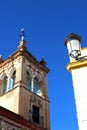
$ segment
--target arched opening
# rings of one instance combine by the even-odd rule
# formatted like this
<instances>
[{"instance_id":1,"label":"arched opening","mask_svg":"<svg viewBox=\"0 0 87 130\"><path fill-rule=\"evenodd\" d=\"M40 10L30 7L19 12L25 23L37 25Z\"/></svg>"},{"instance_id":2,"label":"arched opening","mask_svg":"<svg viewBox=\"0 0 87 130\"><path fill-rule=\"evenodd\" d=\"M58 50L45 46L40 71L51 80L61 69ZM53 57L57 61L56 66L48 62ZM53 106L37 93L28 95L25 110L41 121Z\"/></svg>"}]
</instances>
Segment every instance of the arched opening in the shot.
<instances>
[{"instance_id":1,"label":"arched opening","mask_svg":"<svg viewBox=\"0 0 87 130\"><path fill-rule=\"evenodd\" d=\"M37 94L39 87L39 82L37 77L34 78L34 83L33 92Z\"/></svg>"},{"instance_id":2,"label":"arched opening","mask_svg":"<svg viewBox=\"0 0 87 130\"><path fill-rule=\"evenodd\" d=\"M16 76L16 71L14 71L11 77L10 81L10 85L9 89L12 90L14 88Z\"/></svg>"},{"instance_id":3,"label":"arched opening","mask_svg":"<svg viewBox=\"0 0 87 130\"><path fill-rule=\"evenodd\" d=\"M7 87L8 77L6 75L3 80L3 94L7 91Z\"/></svg>"},{"instance_id":4,"label":"arched opening","mask_svg":"<svg viewBox=\"0 0 87 130\"><path fill-rule=\"evenodd\" d=\"M31 79L30 75L28 71L26 71L26 84L28 89L31 90Z\"/></svg>"}]
</instances>

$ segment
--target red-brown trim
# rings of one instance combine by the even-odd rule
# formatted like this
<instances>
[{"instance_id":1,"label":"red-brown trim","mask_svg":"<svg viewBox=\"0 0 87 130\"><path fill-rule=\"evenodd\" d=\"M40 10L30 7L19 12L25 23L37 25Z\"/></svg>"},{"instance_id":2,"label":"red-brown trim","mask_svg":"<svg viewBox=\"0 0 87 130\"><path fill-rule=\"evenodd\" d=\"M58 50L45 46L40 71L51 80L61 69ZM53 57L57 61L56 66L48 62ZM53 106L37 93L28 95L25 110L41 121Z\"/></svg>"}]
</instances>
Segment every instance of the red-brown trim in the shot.
<instances>
[{"instance_id":1,"label":"red-brown trim","mask_svg":"<svg viewBox=\"0 0 87 130\"><path fill-rule=\"evenodd\" d=\"M0 117L0 121L3 121L6 123L7 123L18 128L22 128L18 126L20 125L17 125L6 120L5 119L3 120L3 116L1 119Z\"/></svg>"},{"instance_id":2,"label":"red-brown trim","mask_svg":"<svg viewBox=\"0 0 87 130\"><path fill-rule=\"evenodd\" d=\"M0 106L0 115L9 119L24 126L32 129L33 130L46 130L48 129L38 127L36 124L34 124L28 120L25 119L19 115L8 110Z\"/></svg>"}]
</instances>

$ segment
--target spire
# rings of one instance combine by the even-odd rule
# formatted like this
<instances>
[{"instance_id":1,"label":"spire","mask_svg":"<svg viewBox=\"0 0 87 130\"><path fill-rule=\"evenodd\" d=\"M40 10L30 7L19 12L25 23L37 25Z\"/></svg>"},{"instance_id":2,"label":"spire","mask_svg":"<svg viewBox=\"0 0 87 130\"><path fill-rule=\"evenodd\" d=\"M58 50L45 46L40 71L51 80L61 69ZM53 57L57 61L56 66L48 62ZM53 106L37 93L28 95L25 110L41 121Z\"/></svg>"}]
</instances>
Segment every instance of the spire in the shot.
<instances>
[{"instance_id":1,"label":"spire","mask_svg":"<svg viewBox=\"0 0 87 130\"><path fill-rule=\"evenodd\" d=\"M20 32L21 32L20 37L21 35L21 40L24 40L25 32L24 33L24 28L22 28Z\"/></svg>"},{"instance_id":2,"label":"spire","mask_svg":"<svg viewBox=\"0 0 87 130\"><path fill-rule=\"evenodd\" d=\"M20 44L18 47L19 48L17 49L22 51L26 50L26 42L24 38L25 36L24 28L22 28L20 32L22 34L18 35L21 37Z\"/></svg>"}]
</instances>

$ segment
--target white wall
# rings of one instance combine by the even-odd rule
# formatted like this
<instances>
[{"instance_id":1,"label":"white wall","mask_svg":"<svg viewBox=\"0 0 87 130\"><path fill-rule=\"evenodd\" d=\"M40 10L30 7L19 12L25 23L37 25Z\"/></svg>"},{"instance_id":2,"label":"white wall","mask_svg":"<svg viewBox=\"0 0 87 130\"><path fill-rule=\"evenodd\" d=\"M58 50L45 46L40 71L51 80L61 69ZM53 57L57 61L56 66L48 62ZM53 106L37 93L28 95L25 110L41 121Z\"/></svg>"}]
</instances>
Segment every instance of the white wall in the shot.
<instances>
[{"instance_id":1,"label":"white wall","mask_svg":"<svg viewBox=\"0 0 87 130\"><path fill-rule=\"evenodd\" d=\"M77 115L79 127L79 130L87 130L87 67L85 67L81 68L72 70L72 76L74 89L75 97L76 107L77 111Z\"/></svg>"}]
</instances>

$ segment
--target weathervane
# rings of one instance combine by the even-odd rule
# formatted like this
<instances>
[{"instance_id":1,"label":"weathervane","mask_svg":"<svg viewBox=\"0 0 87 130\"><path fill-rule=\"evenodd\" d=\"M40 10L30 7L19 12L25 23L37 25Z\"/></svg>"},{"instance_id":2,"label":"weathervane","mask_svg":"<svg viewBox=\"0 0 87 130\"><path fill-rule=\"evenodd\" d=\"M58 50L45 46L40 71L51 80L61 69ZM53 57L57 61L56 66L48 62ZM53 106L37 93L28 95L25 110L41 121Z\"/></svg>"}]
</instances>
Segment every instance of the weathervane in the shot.
<instances>
[{"instance_id":1,"label":"weathervane","mask_svg":"<svg viewBox=\"0 0 87 130\"><path fill-rule=\"evenodd\" d=\"M20 32L21 32L20 36L23 41L25 36L24 28L22 28Z\"/></svg>"}]
</instances>

